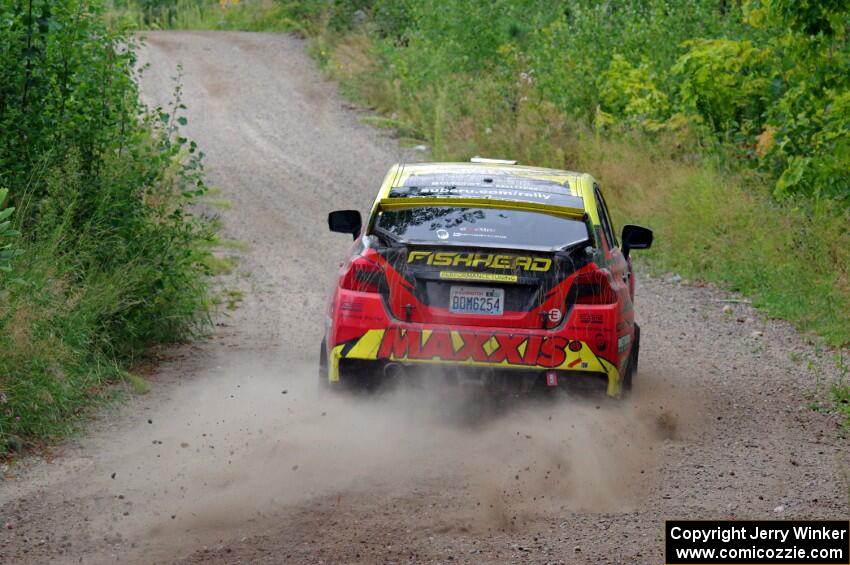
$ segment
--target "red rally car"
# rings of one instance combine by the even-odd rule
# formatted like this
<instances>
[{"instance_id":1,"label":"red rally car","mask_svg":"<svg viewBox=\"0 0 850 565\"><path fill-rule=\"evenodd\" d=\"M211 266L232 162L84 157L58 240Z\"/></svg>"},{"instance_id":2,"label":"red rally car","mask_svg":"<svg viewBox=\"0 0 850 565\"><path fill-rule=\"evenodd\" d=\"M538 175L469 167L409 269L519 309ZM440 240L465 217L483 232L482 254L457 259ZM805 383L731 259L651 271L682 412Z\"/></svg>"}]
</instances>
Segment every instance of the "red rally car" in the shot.
<instances>
[{"instance_id":1,"label":"red rally car","mask_svg":"<svg viewBox=\"0 0 850 565\"><path fill-rule=\"evenodd\" d=\"M650 229L626 224L618 241L599 185L589 174L522 166L506 161L476 159L469 163L402 164L390 168L364 225L358 211L345 210L329 213L330 231L352 234L356 241L342 268L327 309L326 326L320 354L320 381L328 386L355 385L371 388L385 381L412 377L462 379L509 391L525 391L538 387L598 388L615 397L630 388L637 366L641 331L634 320L634 284L629 252L651 246L653 235Z\"/></svg>"}]
</instances>

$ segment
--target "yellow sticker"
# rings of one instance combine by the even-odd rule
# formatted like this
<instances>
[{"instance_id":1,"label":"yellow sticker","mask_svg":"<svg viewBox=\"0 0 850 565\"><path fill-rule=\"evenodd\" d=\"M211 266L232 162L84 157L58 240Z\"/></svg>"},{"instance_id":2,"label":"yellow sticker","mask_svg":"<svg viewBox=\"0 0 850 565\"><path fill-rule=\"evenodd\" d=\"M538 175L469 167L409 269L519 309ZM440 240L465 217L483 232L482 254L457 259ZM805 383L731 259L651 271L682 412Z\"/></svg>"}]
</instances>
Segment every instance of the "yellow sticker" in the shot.
<instances>
[{"instance_id":1,"label":"yellow sticker","mask_svg":"<svg viewBox=\"0 0 850 565\"><path fill-rule=\"evenodd\" d=\"M517 283L518 277L515 275L501 274L470 272L440 271L440 279L453 280L485 281Z\"/></svg>"},{"instance_id":2,"label":"yellow sticker","mask_svg":"<svg viewBox=\"0 0 850 565\"><path fill-rule=\"evenodd\" d=\"M466 253L450 252L412 251L407 256L407 263L421 262L435 266L458 266L475 267L482 266L494 269L507 269L540 272L547 272L553 265L552 259L544 257L536 257L520 255L496 254L464 252Z\"/></svg>"}]
</instances>

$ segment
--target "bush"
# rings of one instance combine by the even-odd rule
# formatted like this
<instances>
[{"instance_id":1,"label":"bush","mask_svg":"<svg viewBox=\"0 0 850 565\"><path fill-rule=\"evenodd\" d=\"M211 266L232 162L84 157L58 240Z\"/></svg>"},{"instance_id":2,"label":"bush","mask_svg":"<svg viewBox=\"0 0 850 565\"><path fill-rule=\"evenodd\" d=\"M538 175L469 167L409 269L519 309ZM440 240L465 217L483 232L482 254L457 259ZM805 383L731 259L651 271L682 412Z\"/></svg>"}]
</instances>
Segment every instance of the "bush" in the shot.
<instances>
[{"instance_id":1,"label":"bush","mask_svg":"<svg viewBox=\"0 0 850 565\"><path fill-rule=\"evenodd\" d=\"M14 436L13 445L62 433L70 418L99 393L102 383L123 376L122 368L133 362L152 344L183 339L201 326L207 302L207 286L201 242L212 236L212 227L192 214L190 204L205 192L200 155L194 144L178 135L180 103L168 111L149 111L140 104L135 80L135 44L130 36L106 27L100 3L95 0L35 0L25 3L0 3L0 185L7 187L16 209L14 219L22 234L15 245L20 254L0 278L0 452Z\"/></svg>"},{"instance_id":2,"label":"bush","mask_svg":"<svg viewBox=\"0 0 850 565\"><path fill-rule=\"evenodd\" d=\"M11 260L16 254L9 240L19 235L19 233L11 227L11 222L10 217L14 211L14 207L5 206L6 198L8 194L8 189L0 189L0 271L8 272L12 269L9 264Z\"/></svg>"},{"instance_id":3,"label":"bush","mask_svg":"<svg viewBox=\"0 0 850 565\"><path fill-rule=\"evenodd\" d=\"M678 93L682 107L711 124L712 129L725 132L735 130L752 131L751 123L759 123L765 110L771 78L770 53L754 46L751 41L739 41L724 39L695 39L681 43L685 50L671 69L672 74L680 79ZM760 129L756 127L754 131L759 134Z\"/></svg>"}]
</instances>

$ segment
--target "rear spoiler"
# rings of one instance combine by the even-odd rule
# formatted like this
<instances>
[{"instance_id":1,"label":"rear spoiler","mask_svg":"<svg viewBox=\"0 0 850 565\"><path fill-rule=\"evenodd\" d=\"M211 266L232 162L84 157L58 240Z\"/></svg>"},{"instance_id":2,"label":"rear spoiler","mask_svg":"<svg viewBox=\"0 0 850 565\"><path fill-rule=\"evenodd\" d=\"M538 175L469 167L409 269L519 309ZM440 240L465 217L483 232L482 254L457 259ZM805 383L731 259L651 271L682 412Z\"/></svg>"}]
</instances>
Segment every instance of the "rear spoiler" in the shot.
<instances>
[{"instance_id":1,"label":"rear spoiler","mask_svg":"<svg viewBox=\"0 0 850 565\"><path fill-rule=\"evenodd\" d=\"M575 220L585 221L587 216L584 209L571 207L524 201L482 198L430 197L393 197L381 199L378 203L377 210L394 210L410 208L438 206L469 207L516 210L522 211L544 213L563 217Z\"/></svg>"}]
</instances>

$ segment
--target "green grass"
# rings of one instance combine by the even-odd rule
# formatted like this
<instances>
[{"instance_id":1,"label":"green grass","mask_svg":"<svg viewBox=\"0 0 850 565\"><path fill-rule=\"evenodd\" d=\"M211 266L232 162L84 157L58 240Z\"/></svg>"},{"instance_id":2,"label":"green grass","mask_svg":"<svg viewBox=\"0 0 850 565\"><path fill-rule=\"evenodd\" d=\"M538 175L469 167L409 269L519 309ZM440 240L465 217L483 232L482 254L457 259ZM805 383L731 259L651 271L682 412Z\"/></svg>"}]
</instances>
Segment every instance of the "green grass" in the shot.
<instances>
[{"instance_id":1,"label":"green grass","mask_svg":"<svg viewBox=\"0 0 850 565\"><path fill-rule=\"evenodd\" d=\"M249 252L254 248L248 243L243 241L231 239L216 237L204 242L204 246L211 249L230 249L245 253Z\"/></svg>"},{"instance_id":2,"label":"green grass","mask_svg":"<svg viewBox=\"0 0 850 565\"><path fill-rule=\"evenodd\" d=\"M846 361L842 353L837 353L834 358L834 363L840 374L839 379L830 385L830 399L833 404L834 410L843 415L845 419L844 427L846 432L850 432L850 364Z\"/></svg>"},{"instance_id":3,"label":"green grass","mask_svg":"<svg viewBox=\"0 0 850 565\"><path fill-rule=\"evenodd\" d=\"M844 427L850 431L850 385L846 381L839 383L832 384L831 394L831 398L835 406L835 410L844 416L845 420Z\"/></svg>"},{"instance_id":4,"label":"green grass","mask_svg":"<svg viewBox=\"0 0 850 565\"><path fill-rule=\"evenodd\" d=\"M146 8L141 8L138 3L113 0L110 12L110 18L113 25L121 25L136 29L228 30L251 31L291 31L307 35L309 31L304 24L291 17L292 11L288 4L271 0L216 1L204 0L184 0L150 5Z\"/></svg>"},{"instance_id":5,"label":"green grass","mask_svg":"<svg viewBox=\"0 0 850 565\"><path fill-rule=\"evenodd\" d=\"M225 257L209 254L203 258L203 263L209 271L214 275L224 275L232 273L235 259L231 257Z\"/></svg>"},{"instance_id":6,"label":"green grass","mask_svg":"<svg viewBox=\"0 0 850 565\"><path fill-rule=\"evenodd\" d=\"M232 201L228 199L204 199L204 204L217 208L226 210L232 208Z\"/></svg>"},{"instance_id":7,"label":"green grass","mask_svg":"<svg viewBox=\"0 0 850 565\"><path fill-rule=\"evenodd\" d=\"M236 310L241 304L245 297L245 292L240 289L234 288L225 288L220 291L217 296L213 299L216 304L223 305L229 310Z\"/></svg>"},{"instance_id":8,"label":"green grass","mask_svg":"<svg viewBox=\"0 0 850 565\"><path fill-rule=\"evenodd\" d=\"M0 278L3 286L0 315L0 453L17 446L36 446L58 440L75 429L90 407L112 397L108 384L126 382L138 394L148 390L144 379L124 370L144 357L146 345L183 339L203 328L203 316L208 307L206 283L202 280L189 283L163 303L158 302L166 297L152 294L146 299L144 290L157 274L150 271L156 268L144 262L130 262L118 271L78 271L78 261L86 261L82 255L70 257L58 255L51 244L24 241L17 244L22 253L13 263L13 270ZM151 316L155 310L162 318Z\"/></svg>"},{"instance_id":9,"label":"green grass","mask_svg":"<svg viewBox=\"0 0 850 565\"><path fill-rule=\"evenodd\" d=\"M123 380L128 383L135 394L140 395L146 394L151 391L149 382L142 377L128 371L122 371Z\"/></svg>"}]
</instances>

